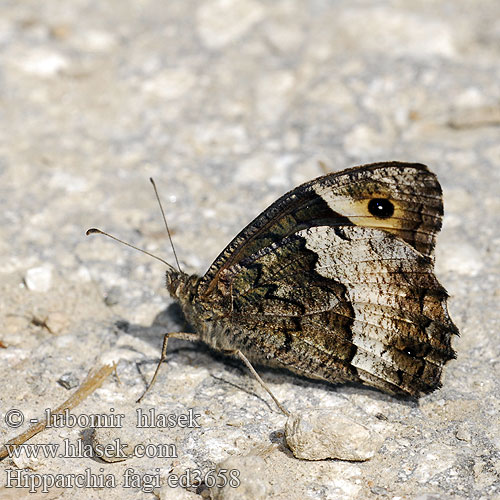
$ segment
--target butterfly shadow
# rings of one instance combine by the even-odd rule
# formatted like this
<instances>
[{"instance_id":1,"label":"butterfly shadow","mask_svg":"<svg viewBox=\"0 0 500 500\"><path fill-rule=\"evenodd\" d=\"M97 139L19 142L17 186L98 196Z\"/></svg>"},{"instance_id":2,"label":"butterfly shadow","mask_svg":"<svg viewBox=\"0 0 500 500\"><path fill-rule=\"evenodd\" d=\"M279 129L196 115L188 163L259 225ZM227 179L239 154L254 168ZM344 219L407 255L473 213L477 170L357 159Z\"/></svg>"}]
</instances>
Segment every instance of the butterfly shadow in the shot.
<instances>
[{"instance_id":1,"label":"butterfly shadow","mask_svg":"<svg viewBox=\"0 0 500 500\"><path fill-rule=\"evenodd\" d=\"M186 323L180 307L177 303L173 303L157 314L150 326L146 326L138 324L134 324L124 320L119 320L115 322L116 329L148 343L156 348L158 353L157 357L145 359L137 362L139 372L142 374L141 368L146 365L157 365L161 354L163 340L166 333L177 332L181 332L194 333L194 330ZM186 352L201 353L209 353L211 350L202 342L193 342L171 337L168 342L167 358L169 358L173 355ZM146 384L150 380L145 380Z\"/></svg>"},{"instance_id":2,"label":"butterfly shadow","mask_svg":"<svg viewBox=\"0 0 500 500\"><path fill-rule=\"evenodd\" d=\"M290 384L298 388L309 389L316 388L336 393L342 398L346 399L353 395L359 396L363 395L382 402L397 401L405 406L418 407L418 400L408 396L386 394L377 389L354 382L333 384L327 381L312 379L292 372L284 368L271 367L255 363L254 367L265 382L275 385ZM138 369L142 376L141 368L146 365L157 364L159 360L164 335L168 332L175 332L179 331L191 333L196 332L186 321L180 306L176 303L172 303L157 314L150 326L137 325L124 321L118 321L114 324L118 329L149 343L158 348L158 357L147 359L137 362ZM168 344L167 359L174 355L189 353L198 354L197 365L203 365L210 372L213 367L213 361L220 363L235 372L253 379L248 370L239 359L214 350L201 341L193 342L181 339L171 338ZM236 388L259 399L272 411L278 411L276 407L264 396L260 394L261 388L257 383L251 387L246 383L238 383L223 376L212 374L210 376L219 382ZM143 374L145 384L150 383Z\"/></svg>"},{"instance_id":3,"label":"butterfly shadow","mask_svg":"<svg viewBox=\"0 0 500 500\"><path fill-rule=\"evenodd\" d=\"M180 306L174 302L158 314L149 327L134 324L121 320L115 322L115 327L119 330L154 345L158 351L158 357L142 360L137 362L138 369L144 379L145 384L150 383L143 374L142 367L146 365L157 365L161 352L164 333L181 331L194 334L194 329L186 322ZM201 341L193 342L176 338L170 338L168 343L167 360L174 356L181 354L192 353L197 355L197 365L206 367L208 371L213 371L214 361L220 363L240 375L250 375L247 369L240 360L213 350ZM211 373L210 377L223 384L234 387L243 392L257 398L274 411L274 406L261 395L257 387L251 388L244 383L240 384L229 378Z\"/></svg>"}]
</instances>

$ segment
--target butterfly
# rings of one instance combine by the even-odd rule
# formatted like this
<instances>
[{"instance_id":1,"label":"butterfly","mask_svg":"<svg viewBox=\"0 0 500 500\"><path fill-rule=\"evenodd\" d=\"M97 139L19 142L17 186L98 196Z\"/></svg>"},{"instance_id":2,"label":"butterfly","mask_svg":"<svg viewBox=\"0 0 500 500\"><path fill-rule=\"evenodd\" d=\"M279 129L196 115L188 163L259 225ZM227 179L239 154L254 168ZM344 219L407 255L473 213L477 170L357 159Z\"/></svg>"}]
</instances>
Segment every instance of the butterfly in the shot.
<instances>
[{"instance_id":1,"label":"butterfly","mask_svg":"<svg viewBox=\"0 0 500 500\"><path fill-rule=\"evenodd\" d=\"M171 296L178 301L188 322L196 333L190 335L218 351L240 352L252 363L286 369L300 375L333 383L360 382L390 393L418 397L439 388L443 365L456 356L450 341L458 332L447 311L447 293L434 275L433 253L443 214L442 190L436 176L424 165L415 163L385 162L365 165L325 175L299 186L281 197L242 230L219 255L203 276L189 275L170 266L166 274L166 286Z\"/></svg>"}]
</instances>

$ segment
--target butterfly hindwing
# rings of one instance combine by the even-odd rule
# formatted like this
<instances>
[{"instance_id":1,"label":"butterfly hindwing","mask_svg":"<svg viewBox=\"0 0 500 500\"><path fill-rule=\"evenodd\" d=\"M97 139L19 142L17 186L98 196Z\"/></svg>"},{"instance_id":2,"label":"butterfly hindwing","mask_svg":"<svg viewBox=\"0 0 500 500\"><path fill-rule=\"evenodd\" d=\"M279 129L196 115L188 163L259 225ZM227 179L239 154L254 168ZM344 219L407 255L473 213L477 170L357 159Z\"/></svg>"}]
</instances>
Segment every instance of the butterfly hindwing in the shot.
<instances>
[{"instance_id":1,"label":"butterfly hindwing","mask_svg":"<svg viewBox=\"0 0 500 500\"><path fill-rule=\"evenodd\" d=\"M446 293L432 273L432 262L403 241L382 231L354 226L342 229L319 226L303 230L264 249L227 270L221 278L227 290L232 290L230 320L236 327L237 342L243 341L240 348L252 358L257 358L261 352L273 352L272 364L281 365L301 374L336 382L343 380L360 380L389 391L416 394L433 390L438 384L443 364L454 355L449 339L455 329L446 311ZM247 332L251 332L251 342L245 342Z\"/></svg>"}]
</instances>

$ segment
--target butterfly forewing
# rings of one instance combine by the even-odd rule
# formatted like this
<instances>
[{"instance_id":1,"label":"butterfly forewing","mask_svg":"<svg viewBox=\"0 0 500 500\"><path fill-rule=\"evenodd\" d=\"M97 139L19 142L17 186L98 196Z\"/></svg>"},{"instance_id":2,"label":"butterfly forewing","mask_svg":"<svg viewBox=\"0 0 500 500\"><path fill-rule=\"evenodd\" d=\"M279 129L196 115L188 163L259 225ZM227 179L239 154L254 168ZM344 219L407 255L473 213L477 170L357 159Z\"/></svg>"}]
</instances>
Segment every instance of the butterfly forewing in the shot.
<instances>
[{"instance_id":1,"label":"butterfly forewing","mask_svg":"<svg viewBox=\"0 0 500 500\"><path fill-rule=\"evenodd\" d=\"M424 165L395 162L387 162L368 165L326 175L304 184L281 197L238 234L216 259L200 282L200 293L210 293L223 270L277 241L308 227L326 225L337 227L354 225L379 228L397 235L424 254L431 257L435 243L435 234L440 230L443 211L441 189L436 177ZM394 207L394 213L390 218L374 216L370 211L370 201L375 199L390 200Z\"/></svg>"}]
</instances>

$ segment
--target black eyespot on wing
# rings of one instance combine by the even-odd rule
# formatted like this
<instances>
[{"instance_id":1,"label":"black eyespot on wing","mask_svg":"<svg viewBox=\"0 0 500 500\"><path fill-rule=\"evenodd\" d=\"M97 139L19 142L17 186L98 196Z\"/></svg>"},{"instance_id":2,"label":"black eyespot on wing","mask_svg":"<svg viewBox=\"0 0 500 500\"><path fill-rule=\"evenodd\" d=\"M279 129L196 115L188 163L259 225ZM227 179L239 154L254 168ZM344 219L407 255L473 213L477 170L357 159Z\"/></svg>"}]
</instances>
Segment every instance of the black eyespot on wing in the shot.
<instances>
[{"instance_id":1,"label":"black eyespot on wing","mask_svg":"<svg viewBox=\"0 0 500 500\"><path fill-rule=\"evenodd\" d=\"M368 207L369 212L375 217L385 219L391 217L394 213L394 205L390 200L382 198L375 198L370 200Z\"/></svg>"}]
</instances>

